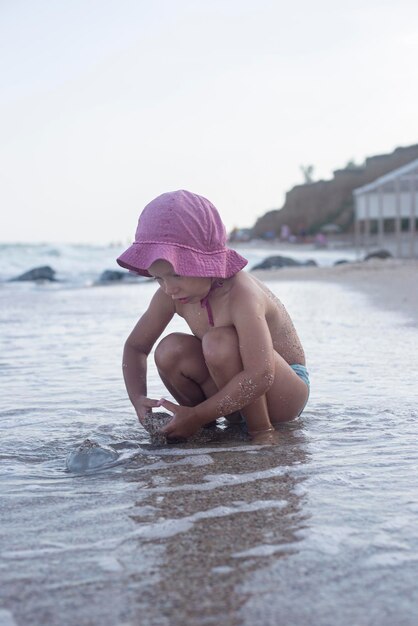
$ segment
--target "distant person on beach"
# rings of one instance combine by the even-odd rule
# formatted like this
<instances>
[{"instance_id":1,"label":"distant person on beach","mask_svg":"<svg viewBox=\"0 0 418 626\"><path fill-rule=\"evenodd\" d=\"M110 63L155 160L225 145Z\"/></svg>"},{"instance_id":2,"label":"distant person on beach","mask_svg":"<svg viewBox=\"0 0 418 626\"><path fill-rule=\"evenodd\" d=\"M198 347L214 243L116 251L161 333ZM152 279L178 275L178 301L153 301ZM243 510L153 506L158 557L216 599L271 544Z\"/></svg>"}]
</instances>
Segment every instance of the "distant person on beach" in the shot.
<instances>
[{"instance_id":1,"label":"distant person on beach","mask_svg":"<svg viewBox=\"0 0 418 626\"><path fill-rule=\"evenodd\" d=\"M139 320L125 343L123 359L123 372L128 395L142 424L153 407L164 407L174 415L163 431L168 438L188 438L204 426L223 416L232 422L244 417L250 435L255 442L274 441L274 425L292 420L303 411L309 395L309 379L303 349L293 324L284 306L268 288L248 272L242 271L248 261L235 251L226 247L226 231L216 208L207 199L191 192L182 190L162 194L148 204L140 215L134 243L117 260L121 266L143 276L153 277L159 285L146 311ZM161 380L179 404L163 399L158 400L147 397L147 357L175 314L183 317L190 328L192 334L175 332L164 337L156 347L154 358Z\"/></svg>"}]
</instances>

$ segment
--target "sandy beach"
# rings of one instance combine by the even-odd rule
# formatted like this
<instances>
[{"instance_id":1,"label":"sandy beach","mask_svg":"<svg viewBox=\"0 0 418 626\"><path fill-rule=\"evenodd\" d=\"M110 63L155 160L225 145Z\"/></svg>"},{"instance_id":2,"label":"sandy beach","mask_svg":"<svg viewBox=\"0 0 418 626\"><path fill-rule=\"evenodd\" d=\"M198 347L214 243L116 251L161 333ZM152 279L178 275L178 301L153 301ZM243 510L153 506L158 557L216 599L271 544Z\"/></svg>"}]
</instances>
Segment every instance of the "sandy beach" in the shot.
<instances>
[{"instance_id":1,"label":"sandy beach","mask_svg":"<svg viewBox=\"0 0 418 626\"><path fill-rule=\"evenodd\" d=\"M384 310L399 311L404 313L418 324L418 259L396 259L372 259L365 261L354 262L328 267L292 267L273 270L258 270L253 273L263 281L325 281L339 284L350 289L357 290L367 294L378 307Z\"/></svg>"}]
</instances>

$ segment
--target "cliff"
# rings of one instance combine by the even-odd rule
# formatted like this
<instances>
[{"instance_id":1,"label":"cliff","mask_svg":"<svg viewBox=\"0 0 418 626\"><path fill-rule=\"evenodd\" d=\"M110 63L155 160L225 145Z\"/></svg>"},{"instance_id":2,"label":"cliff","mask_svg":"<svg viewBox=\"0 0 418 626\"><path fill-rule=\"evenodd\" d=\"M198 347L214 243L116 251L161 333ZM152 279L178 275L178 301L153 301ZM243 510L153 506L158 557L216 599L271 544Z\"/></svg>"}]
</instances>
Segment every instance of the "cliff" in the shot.
<instances>
[{"instance_id":1,"label":"cliff","mask_svg":"<svg viewBox=\"0 0 418 626\"><path fill-rule=\"evenodd\" d=\"M286 195L285 202L282 208L268 212L258 219L253 228L253 237L262 237L266 232L273 233L279 237L282 224L289 226L292 232L297 234L303 231L312 234L319 231L322 226L327 223L337 223L346 233L351 230L354 218L353 189L366 184L385 174L418 158L418 144L406 147L399 147L389 154L368 157L363 165L358 167L335 170L332 180L322 180L293 187Z\"/></svg>"}]
</instances>

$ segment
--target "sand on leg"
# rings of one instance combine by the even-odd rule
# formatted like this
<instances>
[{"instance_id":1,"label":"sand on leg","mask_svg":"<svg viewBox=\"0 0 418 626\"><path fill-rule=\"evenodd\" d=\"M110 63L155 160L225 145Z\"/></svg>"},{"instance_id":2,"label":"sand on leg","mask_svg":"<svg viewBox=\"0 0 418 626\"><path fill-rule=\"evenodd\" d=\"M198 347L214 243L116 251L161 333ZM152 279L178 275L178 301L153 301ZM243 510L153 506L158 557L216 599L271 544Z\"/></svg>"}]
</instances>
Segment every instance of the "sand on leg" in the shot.
<instances>
[{"instance_id":1,"label":"sand on leg","mask_svg":"<svg viewBox=\"0 0 418 626\"><path fill-rule=\"evenodd\" d=\"M275 352L275 370L273 383L265 394L243 408L241 412L245 418L250 433L271 428L273 424L289 421L297 417L305 405L308 397L308 390L306 385L279 354ZM233 377L243 369L239 348L238 335L233 327L217 327L208 331L203 338L202 347L205 361L211 376L219 389L226 385Z\"/></svg>"}]
</instances>

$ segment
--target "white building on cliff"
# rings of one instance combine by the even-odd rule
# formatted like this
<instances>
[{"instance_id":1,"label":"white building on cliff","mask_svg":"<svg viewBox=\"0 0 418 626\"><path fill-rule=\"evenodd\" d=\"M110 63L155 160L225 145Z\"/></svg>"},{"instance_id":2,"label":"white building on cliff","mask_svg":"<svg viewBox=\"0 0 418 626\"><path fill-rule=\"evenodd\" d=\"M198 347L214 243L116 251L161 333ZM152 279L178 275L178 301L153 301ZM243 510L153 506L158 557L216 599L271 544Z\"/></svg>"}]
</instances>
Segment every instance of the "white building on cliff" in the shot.
<instances>
[{"instance_id":1,"label":"white building on cliff","mask_svg":"<svg viewBox=\"0 0 418 626\"><path fill-rule=\"evenodd\" d=\"M369 250L371 246L389 247L394 254L399 257L413 257L418 256L417 242L418 218L418 158L408 164L396 169L353 191L355 207L355 233L357 246Z\"/></svg>"}]
</instances>

